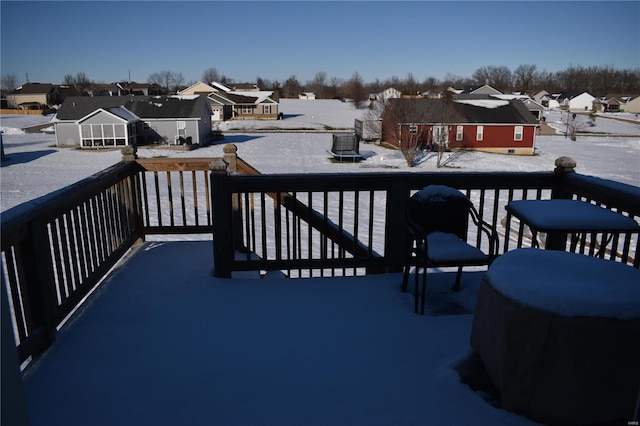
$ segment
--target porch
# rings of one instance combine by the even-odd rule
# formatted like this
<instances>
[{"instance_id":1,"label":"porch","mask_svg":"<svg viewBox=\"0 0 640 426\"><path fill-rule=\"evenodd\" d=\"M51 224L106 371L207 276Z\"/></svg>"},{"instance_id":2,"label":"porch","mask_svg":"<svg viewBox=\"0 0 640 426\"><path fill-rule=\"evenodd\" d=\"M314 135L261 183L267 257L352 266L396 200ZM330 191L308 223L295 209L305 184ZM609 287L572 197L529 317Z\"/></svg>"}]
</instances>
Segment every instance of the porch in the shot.
<instances>
[{"instance_id":1,"label":"porch","mask_svg":"<svg viewBox=\"0 0 640 426\"><path fill-rule=\"evenodd\" d=\"M456 366L463 364L471 352L469 341L473 303L482 272L465 273L462 292L454 294L449 291L454 276L444 273L432 282L429 314L423 317L413 314L411 295L400 291L401 273L349 278L319 278L296 280L281 278L248 278L222 279L210 277L211 241L193 242L144 243L103 285L71 322L59 332L55 343L26 375L24 383L32 425L181 425L342 425L472 424L482 418L488 424L527 425L528 420L494 407L460 381Z\"/></svg>"},{"instance_id":2,"label":"porch","mask_svg":"<svg viewBox=\"0 0 640 426\"><path fill-rule=\"evenodd\" d=\"M101 424L184 424L344 424L469 423L485 417L488 424L526 424L526 420L493 407L462 383L455 369L470 353L469 338L475 297L482 271L464 274L461 293L449 291L453 278L443 271L430 280L431 316L414 316L412 295L400 292L400 272L407 248L403 212L409 194L429 184L446 184L466 192L478 209L481 218L500 230L499 254L533 244L528 228L505 216L504 206L513 199L575 198L636 218L640 215L638 188L575 174L571 160L560 158L555 171L540 173L376 173L344 179L344 175L260 175L228 146L222 159L136 159L133 149L123 149L123 162L35 204L36 208L3 214L2 233L3 276L11 315L15 342L3 335L3 366L10 355L26 368L14 383L3 374L3 385L24 386L34 424ZM640 267L637 234L622 234L609 240L606 247L599 247L600 235L583 235L570 250ZM169 242L186 234L200 236L200 242ZM469 241L483 248L482 235L469 234ZM16 409L24 399L12 392ZM89 303L80 305L90 293Z\"/></svg>"}]
</instances>

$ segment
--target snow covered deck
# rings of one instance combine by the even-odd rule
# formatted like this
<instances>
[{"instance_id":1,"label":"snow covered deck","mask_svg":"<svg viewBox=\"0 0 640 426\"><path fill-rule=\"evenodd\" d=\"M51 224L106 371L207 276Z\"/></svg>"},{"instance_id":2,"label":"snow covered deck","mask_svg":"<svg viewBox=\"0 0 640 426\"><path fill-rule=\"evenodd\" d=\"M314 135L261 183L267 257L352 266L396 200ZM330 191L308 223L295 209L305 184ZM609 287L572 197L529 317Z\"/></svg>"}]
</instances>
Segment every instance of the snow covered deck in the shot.
<instances>
[{"instance_id":1,"label":"snow covered deck","mask_svg":"<svg viewBox=\"0 0 640 426\"><path fill-rule=\"evenodd\" d=\"M453 274L437 273L430 282L430 316L414 315L412 294L400 292L401 274L373 275L358 278L266 279L239 278L222 280L211 276L212 241L189 242L145 243L117 269L81 310L60 332L56 342L28 372L24 384L33 425L187 424L192 425L303 425L476 424L531 424L527 419L495 408L461 382L455 367L470 354L471 311L483 272L479 271L463 274L461 293L452 293Z\"/></svg>"}]
</instances>

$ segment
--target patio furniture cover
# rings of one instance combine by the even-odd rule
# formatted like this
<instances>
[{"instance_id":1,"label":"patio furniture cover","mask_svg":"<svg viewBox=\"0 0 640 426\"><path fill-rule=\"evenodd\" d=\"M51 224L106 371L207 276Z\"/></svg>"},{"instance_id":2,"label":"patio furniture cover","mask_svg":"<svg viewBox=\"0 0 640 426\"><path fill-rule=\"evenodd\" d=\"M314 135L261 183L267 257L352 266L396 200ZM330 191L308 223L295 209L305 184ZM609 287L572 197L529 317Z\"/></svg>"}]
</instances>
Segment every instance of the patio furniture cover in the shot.
<instances>
[{"instance_id":1,"label":"patio furniture cover","mask_svg":"<svg viewBox=\"0 0 640 426\"><path fill-rule=\"evenodd\" d=\"M627 422L632 420L640 389L640 304L640 271L620 263L570 253L529 249L522 249L504 254L493 263L484 278L479 291L471 336L471 345L481 358L492 381L499 390L502 407L546 424L585 425L609 422ZM610 295L620 289L622 294L603 301L604 309L594 304L587 293L593 284L607 287L611 284ZM557 300L548 302L549 310L541 307L545 302L545 288L565 286ZM604 316L603 312L612 309L616 303L620 304L620 315ZM579 274L577 280L566 280L565 274ZM588 313L604 310L594 317ZM597 282L607 275L610 281ZM520 292L518 286L528 286Z\"/></svg>"}]
</instances>

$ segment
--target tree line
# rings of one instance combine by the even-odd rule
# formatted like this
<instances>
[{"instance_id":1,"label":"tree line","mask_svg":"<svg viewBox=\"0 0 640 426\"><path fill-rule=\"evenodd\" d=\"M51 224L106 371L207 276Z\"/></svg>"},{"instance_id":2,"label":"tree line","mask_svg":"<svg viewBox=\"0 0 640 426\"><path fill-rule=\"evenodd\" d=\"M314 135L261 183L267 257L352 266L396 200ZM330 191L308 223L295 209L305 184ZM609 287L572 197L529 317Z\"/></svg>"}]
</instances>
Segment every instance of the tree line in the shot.
<instances>
[{"instance_id":1,"label":"tree line","mask_svg":"<svg viewBox=\"0 0 640 426\"><path fill-rule=\"evenodd\" d=\"M377 79L366 83L356 70L349 79L330 77L323 71L317 72L313 79L302 82L293 74L285 80L272 80L257 76L255 83L262 90L277 90L283 98L297 98L302 92L312 92L320 99L350 98L358 104L366 100L369 93L378 93L391 86L404 94L431 93L439 93L450 87L459 89L466 87L487 84L504 93L518 92L531 94L544 89L552 93L563 92L588 92L594 96L599 97L609 94L640 94L640 69L618 69L611 66L570 66L563 70L555 72L540 70L533 64L523 64L512 70L505 66L481 66L469 77L462 77L447 73L442 80L431 76L419 81L410 72L404 79L395 76L382 80ZM192 85L196 81L186 81L182 73L169 70L162 70L148 76L147 83L160 85L168 92L176 92ZM202 82L209 83L216 81L227 84L235 84L234 79L221 73L213 66L203 71ZM84 73L80 72L75 75L69 74L64 76L64 84L74 84L83 91L95 84ZM16 89L18 79L14 74L2 75L1 83L3 91L8 92Z\"/></svg>"}]
</instances>

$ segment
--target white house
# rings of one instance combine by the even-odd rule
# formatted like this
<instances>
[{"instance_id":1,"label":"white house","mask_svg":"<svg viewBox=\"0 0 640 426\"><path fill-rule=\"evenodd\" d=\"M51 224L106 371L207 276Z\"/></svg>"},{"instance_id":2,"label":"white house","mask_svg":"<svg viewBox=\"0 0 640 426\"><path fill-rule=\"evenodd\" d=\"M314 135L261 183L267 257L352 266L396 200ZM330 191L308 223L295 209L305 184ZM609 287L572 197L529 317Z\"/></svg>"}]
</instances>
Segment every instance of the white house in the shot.
<instances>
[{"instance_id":1,"label":"white house","mask_svg":"<svg viewBox=\"0 0 640 426\"><path fill-rule=\"evenodd\" d=\"M596 98L588 93L587 92L583 92L578 94L574 93L562 93L558 99L561 107L566 108L573 111L590 111L593 107L593 103Z\"/></svg>"},{"instance_id":2,"label":"white house","mask_svg":"<svg viewBox=\"0 0 640 426\"><path fill-rule=\"evenodd\" d=\"M372 94L369 95L369 99L372 100L386 100L396 98L400 98L402 93L398 90L394 88L390 87L381 92Z\"/></svg>"},{"instance_id":3,"label":"white house","mask_svg":"<svg viewBox=\"0 0 640 426\"><path fill-rule=\"evenodd\" d=\"M311 92L304 92L300 94L299 95L299 99L309 100L313 100L317 98L316 97L315 93Z\"/></svg>"}]
</instances>

